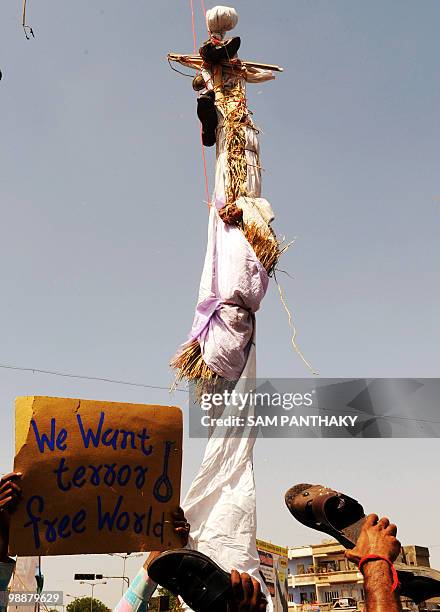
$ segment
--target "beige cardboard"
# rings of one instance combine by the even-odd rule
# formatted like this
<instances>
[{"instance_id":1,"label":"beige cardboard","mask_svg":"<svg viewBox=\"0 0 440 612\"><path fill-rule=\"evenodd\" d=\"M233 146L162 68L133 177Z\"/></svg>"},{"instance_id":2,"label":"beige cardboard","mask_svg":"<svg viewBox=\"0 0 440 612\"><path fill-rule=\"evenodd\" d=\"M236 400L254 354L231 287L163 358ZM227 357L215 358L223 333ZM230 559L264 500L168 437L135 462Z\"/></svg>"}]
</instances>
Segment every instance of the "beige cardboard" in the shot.
<instances>
[{"instance_id":1,"label":"beige cardboard","mask_svg":"<svg viewBox=\"0 0 440 612\"><path fill-rule=\"evenodd\" d=\"M21 397L16 399L16 453L14 469L23 473L22 482L23 498L11 520L9 554L24 556L150 551L181 547L181 540L173 533L171 513L179 507L182 452L182 412L177 407L46 397Z\"/></svg>"}]
</instances>

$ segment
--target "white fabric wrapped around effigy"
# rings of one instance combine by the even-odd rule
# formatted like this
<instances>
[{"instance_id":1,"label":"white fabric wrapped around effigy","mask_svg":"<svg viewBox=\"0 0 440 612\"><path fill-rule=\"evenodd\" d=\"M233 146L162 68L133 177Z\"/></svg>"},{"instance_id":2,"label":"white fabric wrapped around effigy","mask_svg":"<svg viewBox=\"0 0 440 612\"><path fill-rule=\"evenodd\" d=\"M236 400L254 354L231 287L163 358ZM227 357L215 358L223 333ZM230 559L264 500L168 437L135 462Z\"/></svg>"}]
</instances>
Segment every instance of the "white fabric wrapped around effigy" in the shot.
<instances>
[{"instance_id":1,"label":"white fabric wrapped around effigy","mask_svg":"<svg viewBox=\"0 0 440 612\"><path fill-rule=\"evenodd\" d=\"M238 381L235 386L236 392L245 393L252 389L256 378L255 315L268 287L268 275L243 233L236 227L224 224L217 211L225 206L228 183L227 144L223 116L219 111L215 189L209 218L208 241L197 306L192 330L188 342L199 341L204 361L215 372L224 378ZM273 602L260 573L260 563L256 547L256 495L252 459L256 433L248 428L236 433L233 428L223 429L219 438L215 427L210 434L201 467L188 492L182 506L191 529L189 546L207 555L228 572L234 569L248 573L259 581L268 601L267 612L273 612ZM248 121L242 125L246 137L245 152L247 165L246 196L238 199L236 203L243 211L244 222L267 228L274 217L270 203L261 197L261 171L259 157L258 132L248 115ZM251 69L240 82L259 82L274 78L270 70ZM225 26L228 13L219 11L228 7L215 7L216 12L209 16L213 19L222 17L226 21L207 24L211 31ZM226 417L237 408L220 406L215 416ZM208 89L212 88L212 75L204 69L203 74ZM232 86L237 75L224 76L224 87ZM255 407L247 405L240 415L245 418L253 413Z\"/></svg>"},{"instance_id":2,"label":"white fabric wrapped around effigy","mask_svg":"<svg viewBox=\"0 0 440 612\"><path fill-rule=\"evenodd\" d=\"M239 380L246 363L254 330L254 314L259 308L268 286L268 276L242 232L238 228L226 225L220 219L216 209L212 207L210 213L208 239L208 245L202 277L198 303L189 342L195 339L199 342L204 361L216 374L228 380Z\"/></svg>"},{"instance_id":3,"label":"white fabric wrapped around effigy","mask_svg":"<svg viewBox=\"0 0 440 612\"><path fill-rule=\"evenodd\" d=\"M228 178L226 142L222 116L219 112L214 203L210 211L207 248L196 310L190 335L183 348L195 340L199 342L204 361L216 374L228 380L238 380L245 366L254 330L254 315L259 308L268 286L268 275L243 233L236 227L223 224L216 211L225 205ZM247 165L246 191L248 196L237 201L238 205L242 207L245 221L258 221L258 225L267 224L274 219L272 209L268 201L261 198L261 173L259 165L259 144L256 129L250 124L244 128L246 140L245 150Z\"/></svg>"}]
</instances>

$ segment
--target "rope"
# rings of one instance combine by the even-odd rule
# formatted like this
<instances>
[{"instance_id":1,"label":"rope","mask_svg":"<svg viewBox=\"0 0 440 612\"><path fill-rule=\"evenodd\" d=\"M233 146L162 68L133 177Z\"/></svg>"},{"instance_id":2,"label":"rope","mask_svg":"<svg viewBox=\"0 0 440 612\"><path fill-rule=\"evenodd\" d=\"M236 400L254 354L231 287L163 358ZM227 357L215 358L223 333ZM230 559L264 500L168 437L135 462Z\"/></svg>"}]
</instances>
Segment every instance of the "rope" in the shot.
<instances>
[{"instance_id":1,"label":"rope","mask_svg":"<svg viewBox=\"0 0 440 612\"><path fill-rule=\"evenodd\" d=\"M190 7L191 13L192 27L193 39L194 47L193 45L195 55L197 52L197 42L196 33L195 22L194 5L193 0L190 0Z\"/></svg>"},{"instance_id":2,"label":"rope","mask_svg":"<svg viewBox=\"0 0 440 612\"><path fill-rule=\"evenodd\" d=\"M300 358L307 367L311 372L314 376L319 376L318 372L314 370L310 363L307 361L302 352L298 346L296 341L297 331L293 321L292 315L286 303L283 290L276 277L276 273L274 271L274 279L276 283L280 296L281 302L288 316L288 324L292 331L291 343L294 349Z\"/></svg>"},{"instance_id":3,"label":"rope","mask_svg":"<svg viewBox=\"0 0 440 612\"><path fill-rule=\"evenodd\" d=\"M211 206L209 188L209 183L208 178L206 156L204 147L202 139L202 127L200 127L200 138L202 158L204 178L206 197L206 201L209 208ZM194 1L190 0L191 21L192 25L193 43L194 54L198 53L197 52L197 38L196 33L195 20ZM204 2L202 5L202 9L204 9ZM206 15L206 9L205 12Z\"/></svg>"},{"instance_id":4,"label":"rope","mask_svg":"<svg viewBox=\"0 0 440 612\"><path fill-rule=\"evenodd\" d=\"M207 166L205 150L203 143L202 136L202 125L200 128L200 138L202 154L203 167L204 175L205 187L206 201L209 209L211 206L209 187L209 183L207 171Z\"/></svg>"},{"instance_id":5,"label":"rope","mask_svg":"<svg viewBox=\"0 0 440 612\"><path fill-rule=\"evenodd\" d=\"M163 390L169 391L169 387L165 387L136 382L93 376L82 375L57 371L47 370L36 368L15 366L15 365L0 364L0 369L13 370L24 372L29 372L49 375L69 378L103 382L135 387ZM177 391L185 392L185 390L181 388L176 388Z\"/></svg>"},{"instance_id":6,"label":"rope","mask_svg":"<svg viewBox=\"0 0 440 612\"><path fill-rule=\"evenodd\" d=\"M23 0L22 17L22 26L27 40L31 39L30 38L28 34L29 31L29 33L32 37L36 37L34 35L33 28L26 24L26 16L27 0Z\"/></svg>"},{"instance_id":7,"label":"rope","mask_svg":"<svg viewBox=\"0 0 440 612\"><path fill-rule=\"evenodd\" d=\"M192 78L192 79L194 78L192 74L190 74L184 73L177 69L172 65L172 59L171 61L168 57L168 62L171 69L181 75Z\"/></svg>"}]
</instances>

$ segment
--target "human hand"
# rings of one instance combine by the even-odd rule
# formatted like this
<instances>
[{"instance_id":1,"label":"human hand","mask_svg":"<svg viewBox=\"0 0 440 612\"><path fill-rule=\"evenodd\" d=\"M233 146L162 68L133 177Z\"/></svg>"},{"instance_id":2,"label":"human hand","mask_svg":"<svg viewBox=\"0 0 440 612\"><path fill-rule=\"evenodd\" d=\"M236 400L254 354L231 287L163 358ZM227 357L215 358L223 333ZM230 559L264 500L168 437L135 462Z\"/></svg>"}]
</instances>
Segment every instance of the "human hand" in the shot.
<instances>
[{"instance_id":1,"label":"human hand","mask_svg":"<svg viewBox=\"0 0 440 612\"><path fill-rule=\"evenodd\" d=\"M22 494L20 485L21 473L13 472L0 478L0 561L10 560L7 554L9 539L9 532L10 514L13 513L21 499Z\"/></svg>"},{"instance_id":2,"label":"human hand","mask_svg":"<svg viewBox=\"0 0 440 612\"><path fill-rule=\"evenodd\" d=\"M172 513L173 523L173 528L174 532L180 536L182 543L182 547L187 546L190 529L190 524L186 520L183 509L179 507L178 510Z\"/></svg>"},{"instance_id":3,"label":"human hand","mask_svg":"<svg viewBox=\"0 0 440 612\"><path fill-rule=\"evenodd\" d=\"M356 564L364 557L370 555L376 555L384 557L392 563L395 561L399 554L401 547L401 543L396 539L397 527L395 524L391 524L388 518L384 517L380 519L376 514L370 514L365 521L354 549L345 551L345 555L348 560Z\"/></svg>"},{"instance_id":4,"label":"human hand","mask_svg":"<svg viewBox=\"0 0 440 612\"><path fill-rule=\"evenodd\" d=\"M246 573L241 574L236 570L232 570L231 575L232 598L229 604L229 612L266 612L267 602L266 598L262 592L260 582Z\"/></svg>"},{"instance_id":5,"label":"human hand","mask_svg":"<svg viewBox=\"0 0 440 612\"><path fill-rule=\"evenodd\" d=\"M18 472L12 472L0 478L0 511L6 511L9 513L13 512L21 499L21 488L19 482L21 478L22 474Z\"/></svg>"}]
</instances>

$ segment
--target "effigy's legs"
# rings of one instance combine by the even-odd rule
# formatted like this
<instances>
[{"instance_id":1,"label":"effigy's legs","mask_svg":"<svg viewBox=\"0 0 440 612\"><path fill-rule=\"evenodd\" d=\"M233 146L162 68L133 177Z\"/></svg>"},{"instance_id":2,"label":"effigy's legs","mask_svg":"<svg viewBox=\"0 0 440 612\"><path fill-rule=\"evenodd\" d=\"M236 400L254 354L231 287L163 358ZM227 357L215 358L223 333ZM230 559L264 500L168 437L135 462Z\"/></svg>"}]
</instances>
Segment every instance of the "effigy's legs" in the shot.
<instances>
[{"instance_id":1,"label":"effigy's legs","mask_svg":"<svg viewBox=\"0 0 440 612\"><path fill-rule=\"evenodd\" d=\"M256 547L256 494L253 469L253 454L256 432L253 428L243 429L239 433L232 428L218 432L214 429L211 433L200 469L189 490L183 503L186 518L191 525L189 546L207 555L225 570L229 572L233 569L250 574L261 583L262 590L268 601L267 612L272 612L272 600L259 572L260 562ZM244 394L250 391L256 375L255 345L252 344L242 376L234 388L237 392ZM254 407L246 406L241 414L245 418L253 413ZM230 410L228 407L220 407L221 417L227 417Z\"/></svg>"}]
</instances>

